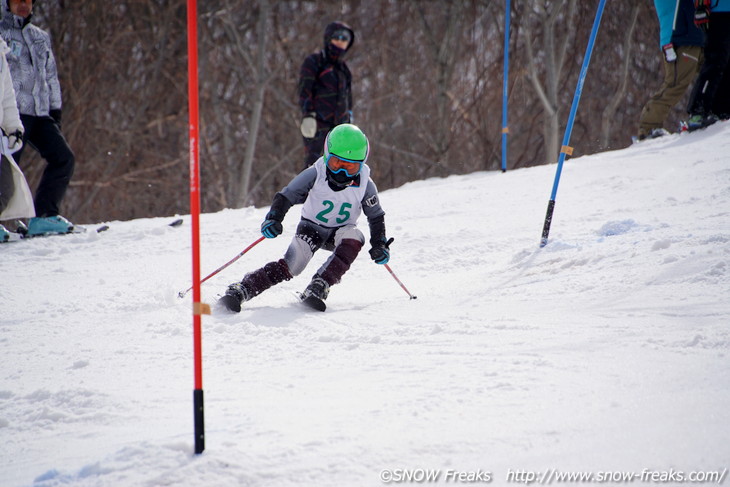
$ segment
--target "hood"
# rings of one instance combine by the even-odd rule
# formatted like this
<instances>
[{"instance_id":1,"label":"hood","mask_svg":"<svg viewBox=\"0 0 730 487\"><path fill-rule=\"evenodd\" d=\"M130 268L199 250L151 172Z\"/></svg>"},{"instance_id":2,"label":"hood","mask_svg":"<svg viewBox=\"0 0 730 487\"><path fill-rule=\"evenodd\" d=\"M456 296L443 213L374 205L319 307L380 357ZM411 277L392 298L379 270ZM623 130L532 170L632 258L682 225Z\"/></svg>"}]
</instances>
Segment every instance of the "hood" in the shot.
<instances>
[{"instance_id":1,"label":"hood","mask_svg":"<svg viewBox=\"0 0 730 487\"><path fill-rule=\"evenodd\" d=\"M324 50L328 57L334 60L342 60L343 56L353 47L355 40L355 34L353 29L347 24L341 21L334 21L326 26L323 38L324 44ZM344 51L337 48L329 42L333 33L341 28L349 31L351 36L351 40L348 46Z\"/></svg>"}]
</instances>

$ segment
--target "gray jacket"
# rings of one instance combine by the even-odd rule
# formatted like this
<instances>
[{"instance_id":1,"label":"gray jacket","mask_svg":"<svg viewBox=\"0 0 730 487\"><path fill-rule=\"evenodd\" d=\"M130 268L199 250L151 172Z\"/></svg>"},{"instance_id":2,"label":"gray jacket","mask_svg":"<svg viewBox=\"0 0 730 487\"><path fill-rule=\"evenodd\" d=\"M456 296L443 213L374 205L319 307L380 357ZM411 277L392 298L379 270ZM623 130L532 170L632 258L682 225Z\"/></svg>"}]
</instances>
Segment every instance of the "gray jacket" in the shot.
<instances>
[{"instance_id":1,"label":"gray jacket","mask_svg":"<svg viewBox=\"0 0 730 487\"><path fill-rule=\"evenodd\" d=\"M19 112L24 115L41 116L49 116L50 110L61 110L62 102L60 84L58 80L57 69L49 34L31 23L26 19L13 15L7 8L7 0L2 0L0 8L2 15L0 22L0 35L8 45L10 49L6 56L11 71Z\"/></svg>"}]
</instances>

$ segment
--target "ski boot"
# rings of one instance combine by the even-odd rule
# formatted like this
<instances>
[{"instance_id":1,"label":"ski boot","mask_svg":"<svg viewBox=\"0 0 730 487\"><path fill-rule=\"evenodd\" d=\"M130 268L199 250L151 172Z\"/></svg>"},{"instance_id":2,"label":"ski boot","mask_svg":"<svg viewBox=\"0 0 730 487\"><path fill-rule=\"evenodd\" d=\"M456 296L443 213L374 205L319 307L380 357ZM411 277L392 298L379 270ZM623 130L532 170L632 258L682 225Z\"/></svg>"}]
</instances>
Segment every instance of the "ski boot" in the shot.
<instances>
[{"instance_id":1,"label":"ski boot","mask_svg":"<svg viewBox=\"0 0 730 487\"><path fill-rule=\"evenodd\" d=\"M24 237L28 235L28 228L23 221L19 220L16 220L16 232L20 234Z\"/></svg>"},{"instance_id":2,"label":"ski boot","mask_svg":"<svg viewBox=\"0 0 730 487\"><path fill-rule=\"evenodd\" d=\"M647 132L643 132L638 135L637 141L642 141L648 139L653 139L665 136L671 134L666 129L662 128L653 128Z\"/></svg>"},{"instance_id":3,"label":"ski boot","mask_svg":"<svg viewBox=\"0 0 730 487\"><path fill-rule=\"evenodd\" d=\"M5 242L9 241L10 237L10 232L2 225L0 225L0 242Z\"/></svg>"},{"instance_id":4,"label":"ski boot","mask_svg":"<svg viewBox=\"0 0 730 487\"><path fill-rule=\"evenodd\" d=\"M327 297L329 292L329 284L322 278L318 275L315 275L300 297L304 304L318 311L326 311L326 305L324 301Z\"/></svg>"},{"instance_id":5,"label":"ski boot","mask_svg":"<svg viewBox=\"0 0 730 487\"><path fill-rule=\"evenodd\" d=\"M715 123L720 119L715 115L711 113L707 115L696 114L690 117L687 122L687 129L690 133L696 130L702 129Z\"/></svg>"},{"instance_id":6,"label":"ski boot","mask_svg":"<svg viewBox=\"0 0 730 487\"><path fill-rule=\"evenodd\" d=\"M249 300L250 296L248 291L241 282L237 282L230 285L223 296L218 300L218 305L232 312L239 313L241 310L242 303Z\"/></svg>"},{"instance_id":7,"label":"ski boot","mask_svg":"<svg viewBox=\"0 0 730 487\"><path fill-rule=\"evenodd\" d=\"M52 234L62 234L71 233L73 230L73 224L63 217L59 215L48 217L32 217L29 222L27 234L29 237Z\"/></svg>"}]
</instances>

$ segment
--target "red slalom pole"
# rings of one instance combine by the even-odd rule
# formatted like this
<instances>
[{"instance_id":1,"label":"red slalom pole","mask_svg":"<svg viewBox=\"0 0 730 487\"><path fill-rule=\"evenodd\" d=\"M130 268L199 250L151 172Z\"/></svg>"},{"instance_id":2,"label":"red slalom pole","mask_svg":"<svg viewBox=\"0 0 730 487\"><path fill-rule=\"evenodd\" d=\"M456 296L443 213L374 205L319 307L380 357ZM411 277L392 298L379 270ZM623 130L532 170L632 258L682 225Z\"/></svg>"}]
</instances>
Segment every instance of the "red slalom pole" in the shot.
<instances>
[{"instance_id":1,"label":"red slalom pole","mask_svg":"<svg viewBox=\"0 0 730 487\"><path fill-rule=\"evenodd\" d=\"M411 294L405 286L398 278L392 270L387 263L383 265L388 271L405 292L409 295L410 299L415 299L418 297L416 296Z\"/></svg>"},{"instance_id":2,"label":"red slalom pole","mask_svg":"<svg viewBox=\"0 0 730 487\"><path fill-rule=\"evenodd\" d=\"M197 35L197 7L196 0L187 0L188 66L189 131L190 200L192 227L192 260L193 306L194 372L194 434L195 454L201 454L205 448L203 387L202 382L202 332L201 328L202 314L208 312L209 308L201 303L200 278L200 189L199 144L198 76Z\"/></svg>"},{"instance_id":3,"label":"red slalom pole","mask_svg":"<svg viewBox=\"0 0 730 487\"><path fill-rule=\"evenodd\" d=\"M220 267L200 281L200 285L206 281L220 272L235 262L252 248L266 238L262 236L254 242L247 247L241 252L227 263ZM192 287L184 291L179 292L178 295L182 299L192 288Z\"/></svg>"}]
</instances>

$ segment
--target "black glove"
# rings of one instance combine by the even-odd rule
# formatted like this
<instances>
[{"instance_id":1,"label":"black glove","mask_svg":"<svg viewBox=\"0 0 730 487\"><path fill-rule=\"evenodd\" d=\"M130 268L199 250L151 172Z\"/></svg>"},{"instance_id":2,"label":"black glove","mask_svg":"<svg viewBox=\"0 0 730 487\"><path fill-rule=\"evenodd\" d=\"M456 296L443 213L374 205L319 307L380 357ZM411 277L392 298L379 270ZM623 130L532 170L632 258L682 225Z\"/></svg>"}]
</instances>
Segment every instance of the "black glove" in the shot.
<instances>
[{"instance_id":1,"label":"black glove","mask_svg":"<svg viewBox=\"0 0 730 487\"><path fill-rule=\"evenodd\" d=\"M48 112L50 116L59 127L60 128L61 127L62 111L61 109L53 109Z\"/></svg>"},{"instance_id":2,"label":"black glove","mask_svg":"<svg viewBox=\"0 0 730 487\"><path fill-rule=\"evenodd\" d=\"M389 245L395 240L392 237L388 240L371 241L372 248L369 251L372 260L377 264L384 265L389 261L390 256L389 249Z\"/></svg>"},{"instance_id":3,"label":"black glove","mask_svg":"<svg viewBox=\"0 0 730 487\"><path fill-rule=\"evenodd\" d=\"M265 238L275 238L283 232L283 227L281 222L273 219L266 219L261 226L261 232Z\"/></svg>"},{"instance_id":4,"label":"black glove","mask_svg":"<svg viewBox=\"0 0 730 487\"><path fill-rule=\"evenodd\" d=\"M694 0L695 7L694 22L696 26L706 32L709 30L709 23L711 8L711 0Z\"/></svg>"},{"instance_id":5,"label":"black glove","mask_svg":"<svg viewBox=\"0 0 730 487\"><path fill-rule=\"evenodd\" d=\"M269 212L267 214L264 221L261 226L261 233L267 238L274 238L281 234L283 230L282 222L286 214L293 204L285 197L281 193L277 193L274 198Z\"/></svg>"}]
</instances>

